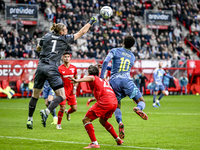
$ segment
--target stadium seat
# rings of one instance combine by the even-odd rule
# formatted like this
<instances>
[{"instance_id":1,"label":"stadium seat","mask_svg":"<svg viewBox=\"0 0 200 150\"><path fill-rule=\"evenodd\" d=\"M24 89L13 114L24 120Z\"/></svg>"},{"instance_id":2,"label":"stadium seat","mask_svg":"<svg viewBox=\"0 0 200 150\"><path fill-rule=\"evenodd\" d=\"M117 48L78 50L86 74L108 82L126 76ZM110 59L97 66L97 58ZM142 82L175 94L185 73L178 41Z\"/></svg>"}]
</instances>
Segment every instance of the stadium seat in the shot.
<instances>
[{"instance_id":1,"label":"stadium seat","mask_svg":"<svg viewBox=\"0 0 200 150\"><path fill-rule=\"evenodd\" d=\"M9 86L9 84L7 80L3 80L2 83L2 89L6 89L7 86Z\"/></svg>"},{"instance_id":2,"label":"stadium seat","mask_svg":"<svg viewBox=\"0 0 200 150\"><path fill-rule=\"evenodd\" d=\"M22 82L21 80L17 80L16 85L18 94L19 92L20 94L20 86Z\"/></svg>"}]
</instances>

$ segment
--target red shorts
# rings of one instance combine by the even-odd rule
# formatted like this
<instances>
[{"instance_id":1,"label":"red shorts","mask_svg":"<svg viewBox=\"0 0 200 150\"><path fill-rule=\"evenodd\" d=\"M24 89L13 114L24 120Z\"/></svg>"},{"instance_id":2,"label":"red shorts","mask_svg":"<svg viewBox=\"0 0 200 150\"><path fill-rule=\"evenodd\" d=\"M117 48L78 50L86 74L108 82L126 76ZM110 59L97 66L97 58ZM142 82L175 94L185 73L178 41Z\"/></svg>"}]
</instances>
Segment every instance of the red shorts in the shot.
<instances>
[{"instance_id":1,"label":"red shorts","mask_svg":"<svg viewBox=\"0 0 200 150\"><path fill-rule=\"evenodd\" d=\"M66 100L68 103L68 105L77 105L77 103L76 96L72 94L73 95L67 96L65 100L58 105L66 105Z\"/></svg>"},{"instance_id":2,"label":"red shorts","mask_svg":"<svg viewBox=\"0 0 200 150\"><path fill-rule=\"evenodd\" d=\"M112 117L112 115L116 109L117 108L117 104L107 104L105 105L99 104L97 101L88 111L86 114L87 117L93 120L97 119L95 118L100 118L106 121L107 120Z\"/></svg>"}]
</instances>

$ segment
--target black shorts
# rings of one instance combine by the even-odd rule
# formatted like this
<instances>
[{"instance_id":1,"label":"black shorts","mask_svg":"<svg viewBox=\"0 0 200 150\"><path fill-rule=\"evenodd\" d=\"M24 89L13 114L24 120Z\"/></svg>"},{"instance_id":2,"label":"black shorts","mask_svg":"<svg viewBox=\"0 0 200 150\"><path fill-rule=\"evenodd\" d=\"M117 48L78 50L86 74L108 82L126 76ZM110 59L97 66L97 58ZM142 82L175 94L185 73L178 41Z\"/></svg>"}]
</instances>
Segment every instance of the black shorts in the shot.
<instances>
[{"instance_id":1,"label":"black shorts","mask_svg":"<svg viewBox=\"0 0 200 150\"><path fill-rule=\"evenodd\" d=\"M40 63L37 68L35 75L34 84L34 88L41 89L42 89L44 84L45 80L49 80L48 81L51 87L54 91L60 88L64 87L63 84L63 82L60 76L60 74L58 70L58 67L56 65L52 65L43 63Z\"/></svg>"}]
</instances>

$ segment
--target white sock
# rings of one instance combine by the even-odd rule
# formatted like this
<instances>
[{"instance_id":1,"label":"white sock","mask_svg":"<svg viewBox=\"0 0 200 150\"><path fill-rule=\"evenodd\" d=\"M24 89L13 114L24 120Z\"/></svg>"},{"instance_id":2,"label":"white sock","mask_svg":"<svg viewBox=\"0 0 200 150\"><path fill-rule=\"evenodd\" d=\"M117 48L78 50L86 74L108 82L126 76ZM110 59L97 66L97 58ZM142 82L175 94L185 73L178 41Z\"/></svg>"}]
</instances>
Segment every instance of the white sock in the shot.
<instances>
[{"instance_id":1,"label":"white sock","mask_svg":"<svg viewBox=\"0 0 200 150\"><path fill-rule=\"evenodd\" d=\"M91 142L96 145L98 145L98 142L96 141Z\"/></svg>"},{"instance_id":2,"label":"white sock","mask_svg":"<svg viewBox=\"0 0 200 150\"><path fill-rule=\"evenodd\" d=\"M57 127L61 127L61 124L57 124Z\"/></svg>"},{"instance_id":3,"label":"white sock","mask_svg":"<svg viewBox=\"0 0 200 150\"><path fill-rule=\"evenodd\" d=\"M156 103L159 103L159 100L156 100Z\"/></svg>"},{"instance_id":4,"label":"white sock","mask_svg":"<svg viewBox=\"0 0 200 150\"><path fill-rule=\"evenodd\" d=\"M29 120L33 121L33 117L28 117L28 121Z\"/></svg>"},{"instance_id":5,"label":"white sock","mask_svg":"<svg viewBox=\"0 0 200 150\"><path fill-rule=\"evenodd\" d=\"M118 136L115 140L117 143L118 139L120 139Z\"/></svg>"},{"instance_id":6,"label":"white sock","mask_svg":"<svg viewBox=\"0 0 200 150\"><path fill-rule=\"evenodd\" d=\"M155 104L157 103L153 103L153 106L157 105Z\"/></svg>"},{"instance_id":7,"label":"white sock","mask_svg":"<svg viewBox=\"0 0 200 150\"><path fill-rule=\"evenodd\" d=\"M45 110L47 115L49 115L50 111L47 107Z\"/></svg>"}]
</instances>

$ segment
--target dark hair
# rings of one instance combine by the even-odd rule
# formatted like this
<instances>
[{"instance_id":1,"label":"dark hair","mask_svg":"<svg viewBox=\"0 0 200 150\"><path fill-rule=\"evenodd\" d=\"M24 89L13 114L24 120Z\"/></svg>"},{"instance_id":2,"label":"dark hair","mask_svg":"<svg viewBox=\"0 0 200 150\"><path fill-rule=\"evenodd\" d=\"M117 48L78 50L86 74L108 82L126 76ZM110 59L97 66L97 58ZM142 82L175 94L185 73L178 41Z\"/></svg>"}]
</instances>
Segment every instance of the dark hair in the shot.
<instances>
[{"instance_id":1,"label":"dark hair","mask_svg":"<svg viewBox=\"0 0 200 150\"><path fill-rule=\"evenodd\" d=\"M125 48L130 48L135 44L135 40L133 36L128 35L128 36L125 37L124 42Z\"/></svg>"},{"instance_id":2,"label":"dark hair","mask_svg":"<svg viewBox=\"0 0 200 150\"><path fill-rule=\"evenodd\" d=\"M62 54L64 55L68 54L68 55L72 54L68 51L66 51Z\"/></svg>"},{"instance_id":3,"label":"dark hair","mask_svg":"<svg viewBox=\"0 0 200 150\"><path fill-rule=\"evenodd\" d=\"M92 65L91 64L88 68L88 72L90 75L99 76L99 69L96 67Z\"/></svg>"}]
</instances>

